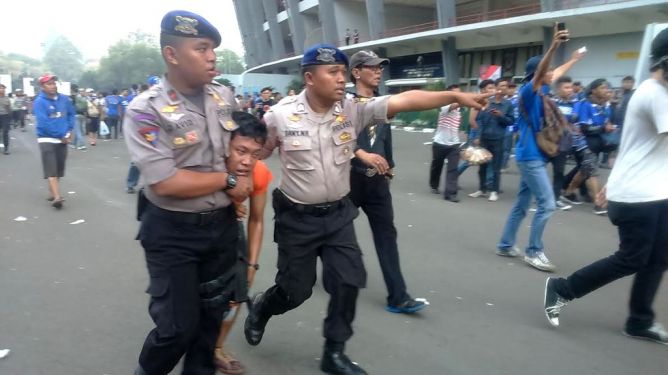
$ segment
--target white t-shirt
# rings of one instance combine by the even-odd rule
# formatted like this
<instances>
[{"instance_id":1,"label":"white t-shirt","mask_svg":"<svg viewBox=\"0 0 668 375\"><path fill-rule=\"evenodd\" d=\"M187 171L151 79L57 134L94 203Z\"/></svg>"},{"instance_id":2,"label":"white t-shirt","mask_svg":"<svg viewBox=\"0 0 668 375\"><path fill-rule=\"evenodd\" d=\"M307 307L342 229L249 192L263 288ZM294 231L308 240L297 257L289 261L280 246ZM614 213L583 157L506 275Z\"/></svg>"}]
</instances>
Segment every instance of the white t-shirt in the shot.
<instances>
[{"instance_id":1,"label":"white t-shirt","mask_svg":"<svg viewBox=\"0 0 668 375\"><path fill-rule=\"evenodd\" d=\"M630 203L649 202L668 199L668 84L654 79L646 79L638 88L633 95L629 103L625 118L623 133L619 149L619 154L607 183L607 198L611 201Z\"/></svg>"},{"instance_id":2,"label":"white t-shirt","mask_svg":"<svg viewBox=\"0 0 668 375\"><path fill-rule=\"evenodd\" d=\"M449 146L461 143L459 137L459 129L461 121L461 114L459 106L456 109L450 110L450 105L441 107L437 126L433 140L436 143Z\"/></svg>"}]
</instances>

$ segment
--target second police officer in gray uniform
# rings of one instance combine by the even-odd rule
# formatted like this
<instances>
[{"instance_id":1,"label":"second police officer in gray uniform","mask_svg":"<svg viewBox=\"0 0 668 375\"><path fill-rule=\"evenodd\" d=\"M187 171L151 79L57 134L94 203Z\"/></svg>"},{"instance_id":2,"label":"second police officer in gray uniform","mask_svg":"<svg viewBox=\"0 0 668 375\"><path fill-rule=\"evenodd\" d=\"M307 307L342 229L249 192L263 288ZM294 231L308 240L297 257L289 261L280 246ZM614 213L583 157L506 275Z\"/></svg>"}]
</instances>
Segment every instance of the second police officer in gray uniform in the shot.
<instances>
[{"instance_id":1,"label":"second police officer in gray uniform","mask_svg":"<svg viewBox=\"0 0 668 375\"><path fill-rule=\"evenodd\" d=\"M140 193L138 210L141 226L138 237L144 249L150 280L148 291L150 298L149 312L156 326L148 335L142 349L136 374L161 375L170 373L184 355L183 374L212 375L216 372L213 360L214 346L223 315L231 300L244 300L246 291L236 283L235 273L245 274L246 270L237 253L238 232L233 200L242 200L247 196L250 185L247 177L237 177L226 171L225 163L231 131L237 126L230 117L236 103L230 90L211 81L216 74L214 49L222 41L219 32L201 16L185 11L172 11L165 15L161 24L160 46L168 71L160 83L133 100L126 113L124 134L129 152L145 180L145 197Z\"/></svg>"},{"instance_id":2,"label":"second police officer in gray uniform","mask_svg":"<svg viewBox=\"0 0 668 375\"><path fill-rule=\"evenodd\" d=\"M316 262L318 257L322 259L324 288L331 295L324 327L325 347L320 367L323 372L334 374L367 374L364 370L350 360L344 353L344 344L353 334L352 326L359 289L365 286L366 275L352 220L358 215L358 210L349 199L351 160L354 154L358 134L368 125L388 122L388 118L402 111L413 111L435 108L454 102L478 108L483 96L451 92L411 91L396 95L372 98L362 103L344 98L348 63L346 55L332 45L321 44L308 49L301 60L302 72L306 88L299 95L286 98L274 106L264 117L270 133L265 147L267 156L278 147L282 171L279 187L273 193L273 204L275 212L275 227L274 238L278 245L278 271L275 285L264 292L256 294L249 304L249 313L245 325L246 340L253 346L260 343L267 323L271 316L282 314L299 306L311 296L316 277ZM387 168L380 159L374 161L378 169Z\"/></svg>"}]
</instances>

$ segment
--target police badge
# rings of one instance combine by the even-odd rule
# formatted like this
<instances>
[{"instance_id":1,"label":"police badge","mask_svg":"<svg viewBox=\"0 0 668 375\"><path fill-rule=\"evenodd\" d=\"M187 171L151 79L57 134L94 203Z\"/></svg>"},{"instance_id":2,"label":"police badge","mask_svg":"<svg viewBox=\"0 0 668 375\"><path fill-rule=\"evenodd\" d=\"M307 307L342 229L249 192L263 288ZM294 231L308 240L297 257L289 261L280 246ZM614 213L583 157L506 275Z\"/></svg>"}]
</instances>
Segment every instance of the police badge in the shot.
<instances>
[{"instance_id":1,"label":"police badge","mask_svg":"<svg viewBox=\"0 0 668 375\"><path fill-rule=\"evenodd\" d=\"M196 28L199 22L198 20L192 18L181 16L176 16L175 19L177 23L173 30L186 34L193 35L198 35L198 32Z\"/></svg>"},{"instance_id":2,"label":"police badge","mask_svg":"<svg viewBox=\"0 0 668 375\"><path fill-rule=\"evenodd\" d=\"M336 52L334 49L328 48L318 48L317 52L318 52L316 59L316 60L327 63L333 63L336 61L334 56Z\"/></svg>"}]
</instances>

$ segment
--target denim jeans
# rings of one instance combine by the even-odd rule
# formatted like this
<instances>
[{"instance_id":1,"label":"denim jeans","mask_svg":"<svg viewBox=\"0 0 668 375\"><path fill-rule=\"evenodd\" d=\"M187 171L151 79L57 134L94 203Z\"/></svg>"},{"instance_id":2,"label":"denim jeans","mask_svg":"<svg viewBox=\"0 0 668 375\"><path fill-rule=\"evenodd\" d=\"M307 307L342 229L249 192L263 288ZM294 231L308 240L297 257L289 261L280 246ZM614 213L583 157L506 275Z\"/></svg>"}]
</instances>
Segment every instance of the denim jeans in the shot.
<instances>
[{"instance_id":1,"label":"denim jeans","mask_svg":"<svg viewBox=\"0 0 668 375\"><path fill-rule=\"evenodd\" d=\"M491 191L492 186L493 182L493 177L492 168L488 168L486 174L486 186L487 188L482 190L489 191ZM464 160L461 160L458 165L457 168L457 172L458 176L461 176L471 165L468 161Z\"/></svg>"},{"instance_id":2,"label":"denim jeans","mask_svg":"<svg viewBox=\"0 0 668 375\"><path fill-rule=\"evenodd\" d=\"M77 114L76 117L76 123L73 129L72 140L72 146L77 147L86 146L85 136L86 132L85 131L86 116Z\"/></svg>"},{"instance_id":3,"label":"denim jeans","mask_svg":"<svg viewBox=\"0 0 668 375\"><path fill-rule=\"evenodd\" d=\"M503 169L507 169L508 167L508 163L512 149L513 143L513 139L514 133L508 132L507 131L504 137L503 151L502 168Z\"/></svg>"},{"instance_id":4,"label":"denim jeans","mask_svg":"<svg viewBox=\"0 0 668 375\"><path fill-rule=\"evenodd\" d=\"M504 228L501 239L497 246L500 249L504 250L512 248L515 244L517 232L521 223L525 216L532 200L532 195L536 197L537 206L537 210L532 221L528 246L525 251L527 256L533 257L538 253L543 251L543 247L542 236L548 220L555 209L555 199L552 187L547 171L545 162L541 160L533 160L529 161L518 161L517 164L521 174L519 191Z\"/></svg>"},{"instance_id":5,"label":"denim jeans","mask_svg":"<svg viewBox=\"0 0 668 375\"><path fill-rule=\"evenodd\" d=\"M128 189L130 188L134 189L137 185L140 177L140 172L138 168L135 164L136 163L131 162L129 168L127 178L127 182L126 186Z\"/></svg>"}]
</instances>

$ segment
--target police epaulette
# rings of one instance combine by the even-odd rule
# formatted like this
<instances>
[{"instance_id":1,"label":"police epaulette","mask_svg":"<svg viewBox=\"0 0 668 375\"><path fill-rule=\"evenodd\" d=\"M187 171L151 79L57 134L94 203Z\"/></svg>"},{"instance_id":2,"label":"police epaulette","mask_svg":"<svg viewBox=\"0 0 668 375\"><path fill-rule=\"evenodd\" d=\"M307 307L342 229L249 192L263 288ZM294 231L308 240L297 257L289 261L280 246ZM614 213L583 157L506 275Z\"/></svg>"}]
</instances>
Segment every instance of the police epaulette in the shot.
<instances>
[{"instance_id":1,"label":"police epaulette","mask_svg":"<svg viewBox=\"0 0 668 375\"><path fill-rule=\"evenodd\" d=\"M291 96L285 97L279 101L278 105L282 105L291 104L296 102L298 98L295 94L294 96Z\"/></svg>"},{"instance_id":2,"label":"police epaulette","mask_svg":"<svg viewBox=\"0 0 668 375\"><path fill-rule=\"evenodd\" d=\"M155 98L155 97L159 96L160 92L162 91L162 87L159 85L155 85L157 86L154 86L147 91L147 95L151 98Z\"/></svg>"}]
</instances>

